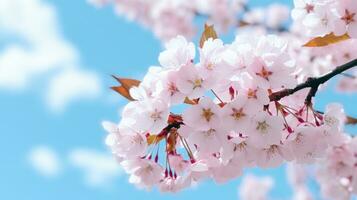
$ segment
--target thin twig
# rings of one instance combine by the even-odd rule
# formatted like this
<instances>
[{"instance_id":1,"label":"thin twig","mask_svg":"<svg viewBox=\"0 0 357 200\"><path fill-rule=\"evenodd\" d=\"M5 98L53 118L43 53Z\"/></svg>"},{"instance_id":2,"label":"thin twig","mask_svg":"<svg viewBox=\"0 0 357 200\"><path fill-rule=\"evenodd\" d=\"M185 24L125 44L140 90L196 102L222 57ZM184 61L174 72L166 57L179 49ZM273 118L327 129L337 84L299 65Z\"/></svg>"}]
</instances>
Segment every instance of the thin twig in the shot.
<instances>
[{"instance_id":1,"label":"thin twig","mask_svg":"<svg viewBox=\"0 0 357 200\"><path fill-rule=\"evenodd\" d=\"M269 97L271 102L272 101L278 101L285 97L293 94L296 92L306 88L310 88L310 90L306 98L306 103L310 103L312 98L314 97L320 85L323 84L335 76L344 72L345 71L357 66L357 59L355 59L343 65L336 67L335 69L328 73L319 77L311 77L306 80L306 82L299 84L294 88L290 89L284 89L280 91L272 93Z\"/></svg>"}]
</instances>

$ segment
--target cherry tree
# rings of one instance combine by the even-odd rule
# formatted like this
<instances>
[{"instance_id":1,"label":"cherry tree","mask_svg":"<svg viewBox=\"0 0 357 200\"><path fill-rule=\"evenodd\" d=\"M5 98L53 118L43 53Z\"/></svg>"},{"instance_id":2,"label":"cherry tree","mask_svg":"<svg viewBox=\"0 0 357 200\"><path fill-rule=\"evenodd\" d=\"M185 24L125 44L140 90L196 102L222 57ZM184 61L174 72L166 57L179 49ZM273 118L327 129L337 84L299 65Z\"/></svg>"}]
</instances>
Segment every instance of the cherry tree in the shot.
<instances>
[{"instance_id":1,"label":"cherry tree","mask_svg":"<svg viewBox=\"0 0 357 200\"><path fill-rule=\"evenodd\" d=\"M164 0L147 1L143 0L91 0L97 6L113 4L117 13L148 27L164 44L165 49L158 56L158 66L151 66L142 81L112 76L121 84L111 88L130 101L123 109L120 123L103 122L103 126L109 134L106 141L116 159L130 176L130 182L141 188L157 187L163 192L177 192L207 179L212 179L219 183L240 177L244 169L255 167L274 168L286 163L293 166L298 165L315 164L316 172L313 176L320 185L322 196L329 199L350 199L357 191L357 139L344 131L345 124L357 124L357 119L347 115L342 105L331 101L324 110L316 110L314 97L334 76L343 76L338 83L338 89L344 92L355 92L357 88L357 71L353 69L357 64L357 2L353 0L294 0L294 8L290 11L285 5L273 4L265 8L251 8L245 0L210 0L206 1ZM301 178L304 171L291 166L290 175L291 183L296 193L293 199L313 199ZM250 177L242 187L241 195L243 199L254 199L249 192L251 186L262 188L261 196L265 196L272 184L270 180L260 181ZM189 40L197 33L194 19L202 17L207 20L198 45ZM225 43L217 36L233 27L237 37L230 43ZM293 21L287 24L290 13Z\"/></svg>"}]
</instances>

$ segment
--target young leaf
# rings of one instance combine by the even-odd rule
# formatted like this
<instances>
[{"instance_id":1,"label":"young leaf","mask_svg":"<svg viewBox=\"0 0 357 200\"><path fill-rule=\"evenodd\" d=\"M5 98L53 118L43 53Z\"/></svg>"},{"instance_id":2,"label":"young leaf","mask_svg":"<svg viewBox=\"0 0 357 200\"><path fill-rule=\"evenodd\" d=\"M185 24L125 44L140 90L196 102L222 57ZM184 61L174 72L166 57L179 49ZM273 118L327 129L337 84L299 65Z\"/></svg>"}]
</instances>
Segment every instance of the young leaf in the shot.
<instances>
[{"instance_id":1,"label":"young leaf","mask_svg":"<svg viewBox=\"0 0 357 200\"><path fill-rule=\"evenodd\" d=\"M139 80L131 79L123 78L119 78L113 75L111 76L118 81L123 87L129 90L131 87L135 86L139 86L140 82Z\"/></svg>"},{"instance_id":2,"label":"young leaf","mask_svg":"<svg viewBox=\"0 0 357 200\"><path fill-rule=\"evenodd\" d=\"M204 42L210 38L214 39L218 38L216 31L215 32L214 27L213 25L209 25L205 24L204 30L200 39L200 47L202 48L204 44Z\"/></svg>"},{"instance_id":3,"label":"young leaf","mask_svg":"<svg viewBox=\"0 0 357 200\"><path fill-rule=\"evenodd\" d=\"M198 104L199 99L192 99L192 100L187 97L186 97L184 101L185 104L195 105Z\"/></svg>"},{"instance_id":4,"label":"young leaf","mask_svg":"<svg viewBox=\"0 0 357 200\"><path fill-rule=\"evenodd\" d=\"M115 86L110 88L115 91L120 94L120 95L124 97L130 101L134 101L136 99L133 99L130 95L129 90L128 90L122 86Z\"/></svg>"},{"instance_id":5,"label":"young leaf","mask_svg":"<svg viewBox=\"0 0 357 200\"><path fill-rule=\"evenodd\" d=\"M135 87L133 86L138 86L140 83L140 81L134 79L120 78L117 77L113 75L112 77L118 81L118 82L122 85L118 86L111 87L111 89L117 92L124 97L131 101L132 101L136 100L134 99L130 96L130 88Z\"/></svg>"},{"instance_id":6,"label":"young leaf","mask_svg":"<svg viewBox=\"0 0 357 200\"><path fill-rule=\"evenodd\" d=\"M302 46L309 47L320 47L325 46L336 43L349 39L350 39L350 37L347 33L343 35L339 36L334 35L334 33L330 33L322 37L317 37L311 40Z\"/></svg>"}]
</instances>

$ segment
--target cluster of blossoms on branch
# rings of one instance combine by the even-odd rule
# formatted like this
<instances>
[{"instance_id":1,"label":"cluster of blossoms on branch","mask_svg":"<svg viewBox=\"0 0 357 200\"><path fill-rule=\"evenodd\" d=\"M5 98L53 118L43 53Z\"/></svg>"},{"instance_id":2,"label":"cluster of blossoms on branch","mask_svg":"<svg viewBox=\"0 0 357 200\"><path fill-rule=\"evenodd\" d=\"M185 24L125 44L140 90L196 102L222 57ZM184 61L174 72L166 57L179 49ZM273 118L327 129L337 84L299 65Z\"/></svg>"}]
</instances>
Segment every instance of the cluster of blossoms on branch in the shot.
<instances>
[{"instance_id":1,"label":"cluster of blossoms on branch","mask_svg":"<svg viewBox=\"0 0 357 200\"><path fill-rule=\"evenodd\" d=\"M163 41L167 41L172 38L178 35L182 35L188 39L197 34L195 19L202 17L215 26L220 32L225 32L231 27L235 27L238 34L257 35L264 35L270 32L277 34L285 39L289 42L289 51L291 56L295 58L297 66L312 66L310 67L301 67L300 71L301 78L306 78L312 76L318 76L331 70L336 66L348 62L357 56L357 39L353 39L333 45L316 48L304 48L300 47L311 37L323 36L333 33L343 38L350 37L355 38L353 31L357 25L356 5L350 0L337 1L313 0L294 0L295 7L292 12L293 20L292 26L288 29L286 24L290 15L289 9L286 5L273 3L265 7L254 7L250 8L247 0L209 0L205 1L197 0L190 1L184 0L156 0L152 1L140 0L90 0L88 1L98 7L113 4L118 14L141 24L153 31L156 36ZM341 79L338 85L338 89L345 92L352 92L357 90L357 72L353 72L352 76Z\"/></svg>"},{"instance_id":2,"label":"cluster of blossoms on branch","mask_svg":"<svg viewBox=\"0 0 357 200\"><path fill-rule=\"evenodd\" d=\"M323 36L331 33L331 32L338 36L342 35L347 34L352 38L357 38L357 4L355 0L294 0L294 8L292 11L292 16L295 22L300 26L304 27L307 35L314 36Z\"/></svg>"},{"instance_id":3,"label":"cluster of blossoms on branch","mask_svg":"<svg viewBox=\"0 0 357 200\"><path fill-rule=\"evenodd\" d=\"M120 1L104 0L91 0L97 5L114 3L118 12L149 27L161 40L166 41L165 50L159 54L159 66L151 66L142 81L115 77L122 86L112 88L130 101L123 109L120 123L104 122L103 126L109 133L106 142L121 165L130 176L130 182L142 188L158 187L162 192L176 192L210 178L220 183L239 177L244 169L256 167L271 168L286 163L309 164L321 163L318 167L317 179L326 198L348 200L352 194L357 194L357 146L356 139L344 133L344 124L347 119L342 106L335 103L328 104L323 112L315 110L313 98L326 81L335 75L343 73L357 64L357 3L353 0L295 0L292 15L294 20L291 27L287 28L283 25L290 14L287 8L278 4L270 5L267 9L255 8L248 8L246 1L238 0L181 1L177 0L124 0ZM231 26L239 27L235 40L231 43L225 44L218 38L212 26L206 26L198 48L186 40L195 34L194 20L196 16L204 16L222 32ZM302 179L304 171L294 165L290 178L295 194L293 199L300 200L313 199ZM357 77L348 70L338 85L340 90L352 92L357 90ZM247 199L253 198L249 192L250 184L262 188L260 196L263 198L272 185L269 180L259 183L251 177L242 195Z\"/></svg>"},{"instance_id":4,"label":"cluster of blossoms on branch","mask_svg":"<svg viewBox=\"0 0 357 200\"><path fill-rule=\"evenodd\" d=\"M107 122L103 125L110 134L107 139L107 143L130 177L130 181L140 187L149 188L157 185L164 192L175 192L206 178L212 178L218 182L223 182L240 176L243 169L257 166L263 168L276 167L287 161L294 161L298 163L312 163L323 157L326 150L343 136L343 127L345 116L342 107L336 104L328 105L324 114L314 110L311 102L303 102L308 91L298 92L279 101L270 101L273 93L297 85L299 79L298 70L287 52L287 43L275 35L256 37L237 37L233 43L225 44L219 39L208 38L199 49L199 61L195 63L195 46L179 36L166 43L166 50L159 55L160 66L150 67L142 82L129 90L132 101L124 107L119 125ZM183 114L174 114L173 110L181 110Z\"/></svg>"},{"instance_id":5,"label":"cluster of blossoms on branch","mask_svg":"<svg viewBox=\"0 0 357 200\"><path fill-rule=\"evenodd\" d=\"M210 24L214 24L216 29L220 32L225 32L232 27L238 27L249 24L256 26L261 26L270 29L276 29L282 27L289 17L289 10L287 6L280 4L274 4L270 5L266 8L259 8L249 9L247 6L247 0L190 0L138 0L90 0L88 1L98 7L109 4L113 4L118 15L123 16L140 24L148 28L162 41L167 41L172 38L181 35L190 38L197 34L195 20L201 18L206 19Z\"/></svg>"},{"instance_id":6,"label":"cluster of blossoms on branch","mask_svg":"<svg viewBox=\"0 0 357 200\"><path fill-rule=\"evenodd\" d=\"M357 138L351 138L345 135L346 139L338 141L333 147L328 149L327 155L321 163L318 168L317 173L317 180L319 183L323 196L328 199L351 199L352 195L357 193Z\"/></svg>"}]
</instances>

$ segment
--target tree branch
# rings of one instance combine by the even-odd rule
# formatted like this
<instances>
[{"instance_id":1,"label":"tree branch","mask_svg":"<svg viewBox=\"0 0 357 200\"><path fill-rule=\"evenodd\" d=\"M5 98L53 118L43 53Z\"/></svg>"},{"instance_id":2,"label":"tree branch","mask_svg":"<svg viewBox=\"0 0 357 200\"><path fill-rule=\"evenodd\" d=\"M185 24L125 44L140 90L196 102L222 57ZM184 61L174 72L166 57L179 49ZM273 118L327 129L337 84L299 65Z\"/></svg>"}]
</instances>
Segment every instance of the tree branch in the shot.
<instances>
[{"instance_id":1,"label":"tree branch","mask_svg":"<svg viewBox=\"0 0 357 200\"><path fill-rule=\"evenodd\" d=\"M311 77L306 80L306 82L299 84L294 88L290 89L285 89L273 93L269 95L270 101L278 101L283 98L290 95L294 94L296 92L306 88L310 88L310 90L306 98L305 103L309 104L310 102L311 104L311 100L315 95L320 85L323 84L335 76L344 72L345 71L357 66L357 59L355 59L347 63L337 67L335 69L328 73L319 77Z\"/></svg>"}]
</instances>

